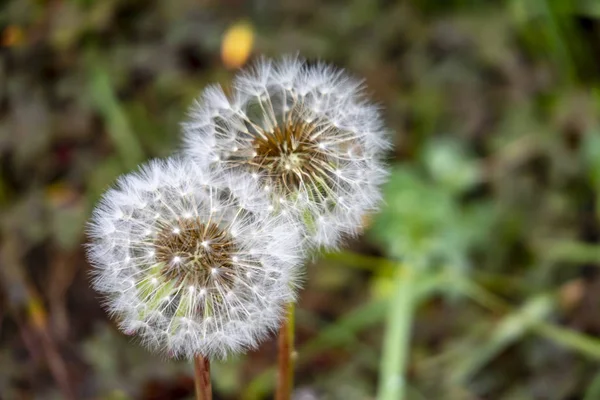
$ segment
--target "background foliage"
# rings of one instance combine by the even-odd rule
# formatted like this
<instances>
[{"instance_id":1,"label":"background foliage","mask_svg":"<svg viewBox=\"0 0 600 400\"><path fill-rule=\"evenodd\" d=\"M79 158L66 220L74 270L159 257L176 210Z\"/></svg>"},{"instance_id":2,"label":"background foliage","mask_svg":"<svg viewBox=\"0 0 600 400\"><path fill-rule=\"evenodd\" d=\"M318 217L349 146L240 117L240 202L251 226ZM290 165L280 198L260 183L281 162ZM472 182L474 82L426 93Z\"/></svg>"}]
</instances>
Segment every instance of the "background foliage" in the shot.
<instances>
[{"instance_id":1,"label":"background foliage","mask_svg":"<svg viewBox=\"0 0 600 400\"><path fill-rule=\"evenodd\" d=\"M409 271L420 271L409 290L416 307L410 351L406 358L409 399L600 399L600 317L600 124L600 3L594 0L420 1L263 1L19 0L0 3L0 396L7 399L62 398L72 392L78 398L119 399L182 399L193 395L189 364L156 359L116 330L86 282L89 269L84 257L84 224L98 196L121 174L149 157L167 155L175 150L185 110L206 84L216 81L228 86L236 65L251 57L299 52L311 60L324 59L365 77L371 92L384 109L397 146L390 156L393 172L385 189L386 205L380 214L366 221L367 234L349 242L341 253L321 255L309 268L298 311L297 399L373 399L379 377L389 365L379 363L383 338L393 330L393 312L399 300L397 282ZM259 399L271 396L276 344L268 342L257 352L214 367L215 390L222 399Z\"/></svg>"}]
</instances>

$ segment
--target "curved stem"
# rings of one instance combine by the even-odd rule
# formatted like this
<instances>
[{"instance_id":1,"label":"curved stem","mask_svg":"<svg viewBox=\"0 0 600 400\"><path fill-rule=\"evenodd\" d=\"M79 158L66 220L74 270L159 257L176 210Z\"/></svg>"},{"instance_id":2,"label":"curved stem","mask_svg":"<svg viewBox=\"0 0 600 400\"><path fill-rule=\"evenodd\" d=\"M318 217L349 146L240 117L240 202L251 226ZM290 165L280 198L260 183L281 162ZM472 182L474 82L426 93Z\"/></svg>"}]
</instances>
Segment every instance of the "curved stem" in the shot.
<instances>
[{"instance_id":1,"label":"curved stem","mask_svg":"<svg viewBox=\"0 0 600 400\"><path fill-rule=\"evenodd\" d=\"M293 386L295 350L294 346L295 312L295 304L290 302L287 306L287 316L280 328L278 340L278 376L275 400L290 400Z\"/></svg>"},{"instance_id":2,"label":"curved stem","mask_svg":"<svg viewBox=\"0 0 600 400\"><path fill-rule=\"evenodd\" d=\"M194 376L196 396L196 400L212 400L212 390L210 378L210 363L209 359L202 356L203 355L198 355L194 357Z\"/></svg>"}]
</instances>

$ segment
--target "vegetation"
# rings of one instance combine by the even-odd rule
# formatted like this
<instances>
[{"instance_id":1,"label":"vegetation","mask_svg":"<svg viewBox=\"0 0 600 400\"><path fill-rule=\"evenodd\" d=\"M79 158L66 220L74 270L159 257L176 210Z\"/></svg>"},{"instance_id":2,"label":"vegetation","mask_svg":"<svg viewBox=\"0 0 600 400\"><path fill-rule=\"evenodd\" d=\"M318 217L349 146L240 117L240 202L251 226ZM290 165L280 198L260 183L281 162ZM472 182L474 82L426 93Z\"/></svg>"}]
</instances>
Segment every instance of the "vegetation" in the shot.
<instances>
[{"instance_id":1,"label":"vegetation","mask_svg":"<svg viewBox=\"0 0 600 400\"><path fill-rule=\"evenodd\" d=\"M403 390L407 399L600 399L600 273L600 3L593 0L468 0L219 2L215 1L64 0L48 2L16 0L0 4L0 386L3 398L183 399L193 397L194 384L189 364L160 360L118 332L89 285L84 229L93 205L115 177L150 157L167 155L175 151L185 110L209 81L228 86L244 49L221 51L223 40L233 28L253 57L299 52L310 60L323 59L365 77L393 132L395 147L390 157L393 173L384 189L386 203L381 212L365 222L365 235L348 241L341 252L323 254L307 267L306 285L296 310L296 395L325 399L390 398ZM275 383L276 339L244 357L211 367L216 399L271 399Z\"/></svg>"}]
</instances>

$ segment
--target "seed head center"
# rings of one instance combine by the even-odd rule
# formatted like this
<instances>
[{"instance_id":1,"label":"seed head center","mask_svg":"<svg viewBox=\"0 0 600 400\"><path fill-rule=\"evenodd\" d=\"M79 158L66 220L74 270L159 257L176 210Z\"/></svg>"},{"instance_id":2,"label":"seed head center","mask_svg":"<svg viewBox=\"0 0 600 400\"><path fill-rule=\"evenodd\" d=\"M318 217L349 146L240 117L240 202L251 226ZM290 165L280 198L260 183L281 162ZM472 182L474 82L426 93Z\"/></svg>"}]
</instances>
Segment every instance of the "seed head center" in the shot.
<instances>
[{"instance_id":1,"label":"seed head center","mask_svg":"<svg viewBox=\"0 0 600 400\"><path fill-rule=\"evenodd\" d=\"M206 283L211 275L220 270L232 268L233 263L232 258L236 250L231 237L214 223L206 224L196 218L183 218L178 220L175 227L165 227L159 231L154 241L156 259L162 264L161 273L167 279L192 285L202 285Z\"/></svg>"},{"instance_id":2,"label":"seed head center","mask_svg":"<svg viewBox=\"0 0 600 400\"><path fill-rule=\"evenodd\" d=\"M292 192L301 185L303 180L312 180L320 168L320 164L324 162L327 158L312 137L316 128L314 124L292 118L276 127L270 132L265 132L261 135L257 135L253 143L255 156L251 164L257 169L265 173L271 179L274 186L283 192Z\"/></svg>"}]
</instances>

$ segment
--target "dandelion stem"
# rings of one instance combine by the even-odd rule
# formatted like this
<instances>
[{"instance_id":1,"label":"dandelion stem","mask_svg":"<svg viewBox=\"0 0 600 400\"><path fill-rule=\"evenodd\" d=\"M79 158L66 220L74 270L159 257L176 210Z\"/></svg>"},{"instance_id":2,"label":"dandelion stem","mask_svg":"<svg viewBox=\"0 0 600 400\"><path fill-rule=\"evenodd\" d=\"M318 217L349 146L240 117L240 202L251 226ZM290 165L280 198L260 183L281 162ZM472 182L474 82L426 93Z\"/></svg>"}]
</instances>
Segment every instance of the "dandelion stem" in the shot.
<instances>
[{"instance_id":1,"label":"dandelion stem","mask_svg":"<svg viewBox=\"0 0 600 400\"><path fill-rule=\"evenodd\" d=\"M196 396L196 400L212 400L212 390L210 378L210 363L209 359L204 357L201 355L196 355L194 358L194 376Z\"/></svg>"},{"instance_id":2,"label":"dandelion stem","mask_svg":"<svg viewBox=\"0 0 600 400\"><path fill-rule=\"evenodd\" d=\"M398 268L395 280L394 292L389 307L384 341L382 351L382 358L380 372L378 395L377 400L401 400L405 397L406 383L406 372L408 360L410 339L414 307L414 300L413 291L417 274L414 268Z\"/></svg>"},{"instance_id":3,"label":"dandelion stem","mask_svg":"<svg viewBox=\"0 0 600 400\"><path fill-rule=\"evenodd\" d=\"M278 376L275 400L290 400L293 386L295 353L294 342L295 318L295 304L290 302L287 306L287 315L280 328L278 340Z\"/></svg>"}]
</instances>

